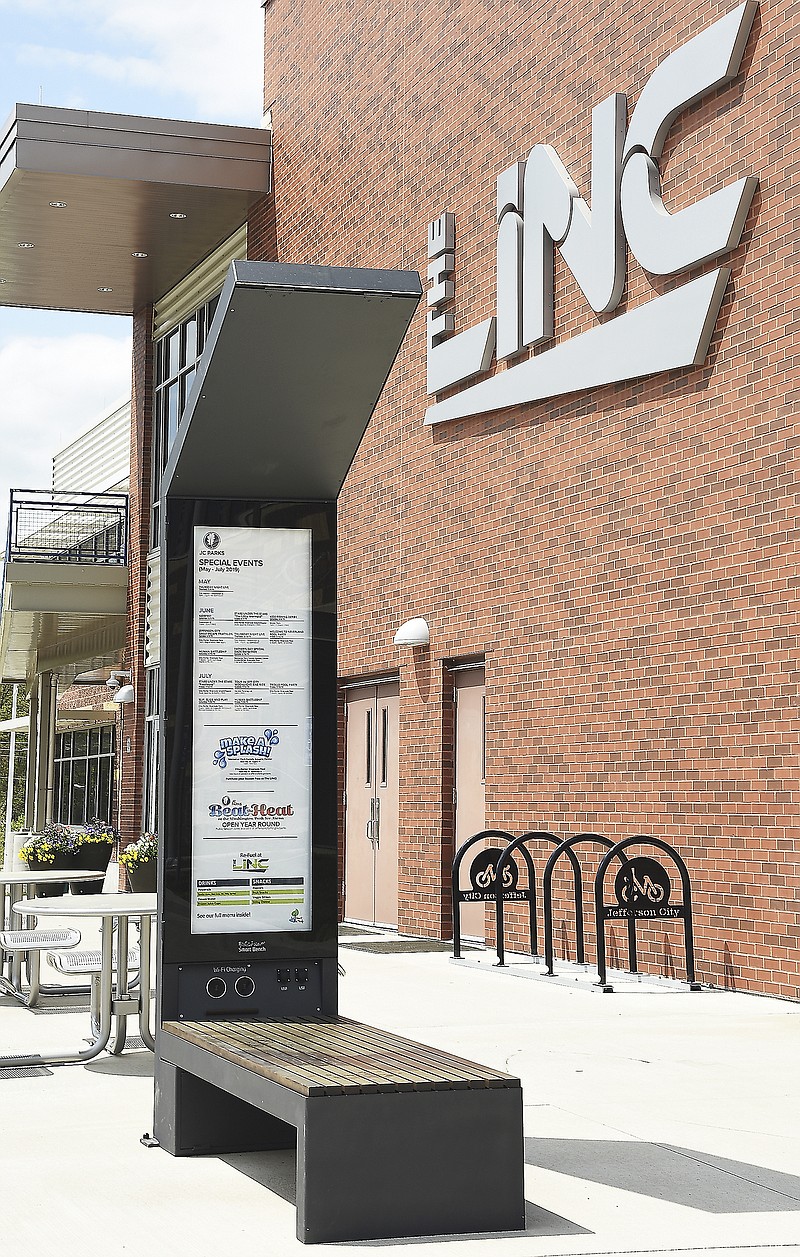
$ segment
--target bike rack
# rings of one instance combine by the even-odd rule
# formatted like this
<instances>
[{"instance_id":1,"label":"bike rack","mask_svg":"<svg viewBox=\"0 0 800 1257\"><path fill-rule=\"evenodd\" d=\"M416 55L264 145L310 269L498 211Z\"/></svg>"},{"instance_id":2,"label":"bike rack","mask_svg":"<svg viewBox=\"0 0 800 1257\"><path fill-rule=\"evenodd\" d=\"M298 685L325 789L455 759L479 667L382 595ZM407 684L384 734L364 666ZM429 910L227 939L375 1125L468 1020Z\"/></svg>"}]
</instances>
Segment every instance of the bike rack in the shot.
<instances>
[{"instance_id":1,"label":"bike rack","mask_svg":"<svg viewBox=\"0 0 800 1257\"><path fill-rule=\"evenodd\" d=\"M486 829L470 837L457 851L452 865L452 888L455 959L461 959L461 903L495 901L497 967L505 967L505 904L528 901L531 954L538 957L538 940L535 868L527 845L534 841L554 844L543 874L543 901L546 974L554 977L552 876L559 859L566 853L572 867L576 933L576 963L585 964L585 940L582 867L574 849L578 844L595 843L607 848L594 878L595 920L599 987L610 993L614 989L607 981L605 921L614 919L625 920L628 938L628 964L631 975L638 972L636 922L683 919L687 980L692 991L702 989L696 980L690 880L686 864L674 848L662 840L641 834L615 842L592 831L561 839L548 831L529 831L517 837L501 829ZM483 872L486 884L473 877L470 864L471 891L459 890L459 873L466 852L479 841L498 838L506 843L493 866L490 861ZM681 877L682 903L669 904L669 873L656 861L644 856L629 858L626 852L634 844L654 847L668 855ZM506 868L517 867L513 857L519 850L527 869L528 887L518 891L514 881L504 889ZM619 861L617 904L603 904L605 874L613 860ZM655 883L646 871L639 882L641 863L654 867ZM666 901L659 906L660 898L666 895ZM632 896L629 903L623 896Z\"/></svg>"},{"instance_id":2,"label":"bike rack","mask_svg":"<svg viewBox=\"0 0 800 1257\"><path fill-rule=\"evenodd\" d=\"M627 919L630 938L633 933L635 956L635 933L637 920L644 919L650 921L683 919L687 980L691 991L701 990L701 984L696 981L690 880L686 864L674 848L662 840L646 835L637 835L614 844L602 859L595 878L595 915L598 965L598 984L608 993L614 989L607 981L605 937L605 921L611 919ZM649 894L648 888L638 883L635 866L636 860L629 861L622 853L633 844L655 847L669 856L680 874L682 889L682 902L678 904L663 904L658 908L659 899ZM632 904L605 905L603 901L604 878L610 863L616 857L623 857L621 863L629 865L631 879L635 888ZM636 907L638 890L651 899L651 907ZM653 861L658 869L668 876L662 866ZM657 889L649 878L651 888Z\"/></svg>"}]
</instances>

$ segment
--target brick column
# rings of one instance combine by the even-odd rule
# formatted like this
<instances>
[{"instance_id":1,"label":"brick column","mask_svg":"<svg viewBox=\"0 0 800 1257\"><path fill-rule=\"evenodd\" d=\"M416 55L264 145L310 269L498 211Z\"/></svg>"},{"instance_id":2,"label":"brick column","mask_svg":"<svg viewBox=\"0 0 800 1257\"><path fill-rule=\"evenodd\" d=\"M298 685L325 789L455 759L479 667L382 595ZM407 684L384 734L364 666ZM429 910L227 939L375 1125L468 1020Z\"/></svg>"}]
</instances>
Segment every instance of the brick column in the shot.
<instances>
[{"instance_id":1,"label":"brick column","mask_svg":"<svg viewBox=\"0 0 800 1257\"><path fill-rule=\"evenodd\" d=\"M453 852L453 748L452 683L439 658L431 658L427 649L414 649L412 664L401 669L400 781L398 923L399 933L439 938L452 936L452 916L449 889Z\"/></svg>"}]
</instances>

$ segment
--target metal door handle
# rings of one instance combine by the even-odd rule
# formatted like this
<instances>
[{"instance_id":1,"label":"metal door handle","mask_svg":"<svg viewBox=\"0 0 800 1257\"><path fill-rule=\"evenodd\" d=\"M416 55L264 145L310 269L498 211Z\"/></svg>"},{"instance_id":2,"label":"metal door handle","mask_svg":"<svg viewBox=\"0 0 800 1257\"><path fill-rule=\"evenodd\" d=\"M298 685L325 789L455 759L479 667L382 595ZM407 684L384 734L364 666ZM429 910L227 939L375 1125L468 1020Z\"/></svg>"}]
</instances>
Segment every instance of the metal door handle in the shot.
<instances>
[{"instance_id":1,"label":"metal door handle","mask_svg":"<svg viewBox=\"0 0 800 1257\"><path fill-rule=\"evenodd\" d=\"M377 840L377 821L375 811L376 798L370 798L370 817L366 824L366 838L373 843Z\"/></svg>"},{"instance_id":2,"label":"metal door handle","mask_svg":"<svg viewBox=\"0 0 800 1257\"><path fill-rule=\"evenodd\" d=\"M374 838L376 846L379 846L380 840L380 798L374 798Z\"/></svg>"}]
</instances>

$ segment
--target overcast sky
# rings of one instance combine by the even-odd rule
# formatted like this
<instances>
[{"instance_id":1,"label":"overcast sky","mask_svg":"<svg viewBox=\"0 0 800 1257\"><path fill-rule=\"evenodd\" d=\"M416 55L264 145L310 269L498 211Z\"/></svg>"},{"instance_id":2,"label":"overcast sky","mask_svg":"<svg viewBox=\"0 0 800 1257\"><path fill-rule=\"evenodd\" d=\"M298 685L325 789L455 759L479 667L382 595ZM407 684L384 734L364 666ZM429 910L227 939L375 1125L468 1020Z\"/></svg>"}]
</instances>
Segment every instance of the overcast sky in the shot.
<instances>
[{"instance_id":1,"label":"overcast sky","mask_svg":"<svg viewBox=\"0 0 800 1257\"><path fill-rule=\"evenodd\" d=\"M235 124L260 125L262 115L263 15L259 0L63 0L0 0L0 118L6 120L17 102ZM0 308L0 555L4 544L10 488L49 488L52 456L130 393L130 319Z\"/></svg>"}]
</instances>

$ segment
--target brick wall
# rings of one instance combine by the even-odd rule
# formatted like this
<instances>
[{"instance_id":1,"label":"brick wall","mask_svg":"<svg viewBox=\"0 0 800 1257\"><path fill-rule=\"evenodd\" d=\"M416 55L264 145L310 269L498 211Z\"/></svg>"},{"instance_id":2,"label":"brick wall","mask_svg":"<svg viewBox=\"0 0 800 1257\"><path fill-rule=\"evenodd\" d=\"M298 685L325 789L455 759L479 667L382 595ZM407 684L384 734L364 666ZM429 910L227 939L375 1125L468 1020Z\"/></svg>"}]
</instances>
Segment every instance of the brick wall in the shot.
<instances>
[{"instance_id":1,"label":"brick wall","mask_svg":"<svg viewBox=\"0 0 800 1257\"><path fill-rule=\"evenodd\" d=\"M351 678L401 669L400 929L437 935L448 927L441 875L452 827L447 786L452 757L443 662L485 653L488 715L487 824L511 829L596 830L615 839L646 831L675 843L694 875L698 969L703 980L797 997L800 993L796 535L797 218L793 11L787 3L761 2L737 81L686 110L672 128L661 164L665 202L673 211L747 173L760 179L705 365L433 428L425 428L425 314L421 308L342 494L340 516L340 671ZM251 223L250 256L426 270L425 226L446 208L456 214L456 331L494 313L495 176L540 141L553 144L584 195L589 196L590 110L614 90L627 92L630 112L652 70L667 54L733 6L721 3L502 4L488 0L413 5L276 0L267 8L266 99L275 99L275 204ZM598 323L558 255L555 276L557 341ZM621 313L683 281L647 276L630 255ZM391 640L399 623L424 614L432 627L430 652L399 652ZM656 931L642 957L649 968L681 970L682 958L669 931ZM569 915L565 900L556 911L558 938Z\"/></svg>"}]
</instances>

